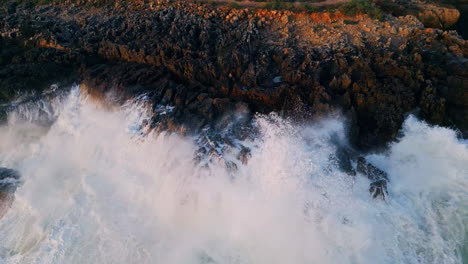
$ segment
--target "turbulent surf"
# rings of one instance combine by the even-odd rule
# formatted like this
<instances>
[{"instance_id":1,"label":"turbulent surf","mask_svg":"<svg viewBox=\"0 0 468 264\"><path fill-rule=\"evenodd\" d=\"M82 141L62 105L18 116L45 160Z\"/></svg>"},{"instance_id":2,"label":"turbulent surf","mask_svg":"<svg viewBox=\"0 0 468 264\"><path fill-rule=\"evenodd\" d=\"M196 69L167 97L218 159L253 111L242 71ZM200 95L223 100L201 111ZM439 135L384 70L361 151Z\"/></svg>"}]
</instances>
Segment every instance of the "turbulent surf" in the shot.
<instances>
[{"instance_id":1,"label":"turbulent surf","mask_svg":"<svg viewBox=\"0 0 468 264\"><path fill-rule=\"evenodd\" d=\"M218 142L214 136L198 135L185 136L151 130L148 124L149 112L144 96L112 109L97 104L74 87L71 91L45 100L37 100L16 105L8 114L8 122L0 128L0 166L16 171L14 196L0 222L0 263L305 263L467 263L468 209L468 142L458 138L454 130L431 126L410 115L404 123L400 137L383 152L362 154L366 161L388 178L383 199L375 198L368 192L373 180L363 174L356 159L349 159L350 170L343 169L343 146L347 146L345 122L336 117L307 124L298 124L274 114L256 116L252 124L256 133L242 139L231 138L230 144ZM161 107L160 115L171 108Z\"/></svg>"}]
</instances>

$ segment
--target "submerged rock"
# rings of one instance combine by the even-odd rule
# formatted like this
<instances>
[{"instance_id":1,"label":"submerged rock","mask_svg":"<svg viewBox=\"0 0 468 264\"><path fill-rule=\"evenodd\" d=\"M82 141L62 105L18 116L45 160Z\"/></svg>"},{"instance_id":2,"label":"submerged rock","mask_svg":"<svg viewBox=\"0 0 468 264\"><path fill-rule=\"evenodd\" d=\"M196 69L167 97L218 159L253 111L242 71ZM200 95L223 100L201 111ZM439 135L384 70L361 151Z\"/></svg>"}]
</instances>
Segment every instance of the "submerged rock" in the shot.
<instances>
[{"instance_id":1,"label":"submerged rock","mask_svg":"<svg viewBox=\"0 0 468 264\"><path fill-rule=\"evenodd\" d=\"M369 189L370 194L374 198L378 198L385 199L386 195L388 195L387 188L388 180L389 182L387 173L368 162L365 158L361 156L355 151L349 147L338 144L336 151L331 160L335 160L338 167L341 171L351 176L356 176L357 172L366 177L371 181ZM353 163L356 164L356 168L354 168Z\"/></svg>"},{"instance_id":2,"label":"submerged rock","mask_svg":"<svg viewBox=\"0 0 468 264\"><path fill-rule=\"evenodd\" d=\"M352 153L350 150L343 148L339 148L336 152L336 157L338 164L338 166L341 170L349 175L354 176L356 175L356 172L352 165Z\"/></svg>"},{"instance_id":3,"label":"submerged rock","mask_svg":"<svg viewBox=\"0 0 468 264\"><path fill-rule=\"evenodd\" d=\"M388 194L387 189L388 177L387 173L378 168L371 164L363 157L359 157L357 161L357 172L358 172L366 176L371 182L369 190L373 198L378 198L385 199L385 196Z\"/></svg>"},{"instance_id":4,"label":"submerged rock","mask_svg":"<svg viewBox=\"0 0 468 264\"><path fill-rule=\"evenodd\" d=\"M370 186L369 191L371 194L373 198L380 198L385 199L385 196L388 195L387 188L387 180L383 179L376 181L371 183Z\"/></svg>"},{"instance_id":5,"label":"submerged rock","mask_svg":"<svg viewBox=\"0 0 468 264\"><path fill-rule=\"evenodd\" d=\"M20 182L20 174L16 171L11 169L5 168L0 168L0 218L4 216L10 207L13 202L14 198L14 194Z\"/></svg>"},{"instance_id":6,"label":"submerged rock","mask_svg":"<svg viewBox=\"0 0 468 264\"><path fill-rule=\"evenodd\" d=\"M388 179L387 175L385 172L371 164L363 157L359 157L357 161L357 171L365 175L371 180L373 180Z\"/></svg>"}]
</instances>

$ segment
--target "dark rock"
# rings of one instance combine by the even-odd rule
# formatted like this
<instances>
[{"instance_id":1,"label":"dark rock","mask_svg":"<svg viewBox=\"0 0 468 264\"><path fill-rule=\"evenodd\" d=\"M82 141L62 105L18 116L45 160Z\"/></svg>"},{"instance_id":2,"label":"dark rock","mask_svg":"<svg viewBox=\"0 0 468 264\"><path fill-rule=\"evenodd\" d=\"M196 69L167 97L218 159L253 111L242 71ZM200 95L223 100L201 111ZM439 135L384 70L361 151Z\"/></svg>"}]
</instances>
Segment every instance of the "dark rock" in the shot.
<instances>
[{"instance_id":1,"label":"dark rock","mask_svg":"<svg viewBox=\"0 0 468 264\"><path fill-rule=\"evenodd\" d=\"M359 157L357 160L357 166L356 171L366 176L371 182L369 190L373 198L380 198L385 199L385 196L389 193L387 192L388 174L371 164L367 162L364 157Z\"/></svg>"},{"instance_id":2,"label":"dark rock","mask_svg":"<svg viewBox=\"0 0 468 264\"><path fill-rule=\"evenodd\" d=\"M14 198L14 194L20 182L20 176L18 172L14 170L5 168L0 168L0 218L4 216L10 207L13 202Z\"/></svg>"},{"instance_id":3,"label":"dark rock","mask_svg":"<svg viewBox=\"0 0 468 264\"><path fill-rule=\"evenodd\" d=\"M0 168L0 192L14 192L16 189L18 181L20 178L20 174L16 171L11 169L5 168Z\"/></svg>"},{"instance_id":4,"label":"dark rock","mask_svg":"<svg viewBox=\"0 0 468 264\"><path fill-rule=\"evenodd\" d=\"M414 17L388 17L387 21L381 22L364 17L355 24L345 24L340 13L315 13L308 15L286 11L243 10L207 5L193 1L130 1L64 0L63 4L45 5L40 7L22 4L16 6L15 12L0 11L0 67L0 101L9 101L20 91L40 91L59 79L76 80L85 86L87 92L102 100L108 100L106 93L112 92L116 95L112 103L120 103L136 94L149 93L156 109L159 105L171 105L175 110L164 117L157 115L151 124L188 133L223 118L241 102L251 111L265 113L275 111L299 121L312 120L337 110L352 114L353 145L363 149L381 146L394 139L407 113L421 108L421 117L435 124L446 125L454 124L463 129L468 127L468 106L452 96L463 92L466 71L464 64L468 55L468 43L452 32L427 29ZM315 30L318 23L323 30Z\"/></svg>"},{"instance_id":5,"label":"dark rock","mask_svg":"<svg viewBox=\"0 0 468 264\"><path fill-rule=\"evenodd\" d=\"M251 150L249 148L245 147L243 147L239 153L238 152L237 159L242 162L242 164L246 165L251 156Z\"/></svg>"},{"instance_id":6,"label":"dark rock","mask_svg":"<svg viewBox=\"0 0 468 264\"><path fill-rule=\"evenodd\" d=\"M341 170L346 173L352 176L356 176L356 172L353 167L351 162L352 160L352 155L350 151L344 148L338 148L336 152L336 157L338 161L338 165Z\"/></svg>"},{"instance_id":7,"label":"dark rock","mask_svg":"<svg viewBox=\"0 0 468 264\"><path fill-rule=\"evenodd\" d=\"M368 177L369 179L374 181L382 179L388 180L387 174L383 171L371 164L367 162L365 158L360 156L357 160L357 172L361 173Z\"/></svg>"},{"instance_id":8,"label":"dark rock","mask_svg":"<svg viewBox=\"0 0 468 264\"><path fill-rule=\"evenodd\" d=\"M15 2L9 2L6 7L7 9L8 14L13 14L17 11L16 10L18 4Z\"/></svg>"},{"instance_id":9,"label":"dark rock","mask_svg":"<svg viewBox=\"0 0 468 264\"><path fill-rule=\"evenodd\" d=\"M468 135L468 77L452 76L448 76L448 95L447 99L449 110L450 115L452 119L461 131L466 135Z\"/></svg>"},{"instance_id":10,"label":"dark rock","mask_svg":"<svg viewBox=\"0 0 468 264\"><path fill-rule=\"evenodd\" d=\"M380 198L384 200L386 196L387 194L388 196L387 187L387 180L381 179L382 180L375 181L370 184L369 192L370 192L373 198Z\"/></svg>"}]
</instances>

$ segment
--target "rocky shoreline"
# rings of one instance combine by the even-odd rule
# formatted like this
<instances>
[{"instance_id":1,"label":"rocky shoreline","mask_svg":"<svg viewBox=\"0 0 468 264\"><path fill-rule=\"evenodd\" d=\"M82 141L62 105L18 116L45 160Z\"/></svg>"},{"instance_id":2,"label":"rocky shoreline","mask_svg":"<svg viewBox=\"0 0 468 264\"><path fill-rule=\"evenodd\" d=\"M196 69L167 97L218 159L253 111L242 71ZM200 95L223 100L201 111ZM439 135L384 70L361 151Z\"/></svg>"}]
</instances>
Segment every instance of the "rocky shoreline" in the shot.
<instances>
[{"instance_id":1,"label":"rocky shoreline","mask_svg":"<svg viewBox=\"0 0 468 264\"><path fill-rule=\"evenodd\" d=\"M174 111L162 117L155 112L153 124L159 129L191 133L223 120L233 112L266 113L273 111L300 121L317 119L335 112L348 117L352 141L358 148L367 149L381 146L395 138L406 115L416 111L420 117L431 123L456 127L466 136L468 131L468 41L464 40L454 31L428 28L414 16L394 16L387 14L380 22L365 15L347 16L339 12L321 12L311 13L287 11L242 9L185 1L152 0L116 1L111 5L96 7L83 0L50 5L35 5L3 0L0 10L0 104L5 104L22 93L39 94L53 82L65 87L74 82L79 83L91 95L118 103L139 94L146 93L156 109L162 105L171 105Z\"/></svg>"}]
</instances>

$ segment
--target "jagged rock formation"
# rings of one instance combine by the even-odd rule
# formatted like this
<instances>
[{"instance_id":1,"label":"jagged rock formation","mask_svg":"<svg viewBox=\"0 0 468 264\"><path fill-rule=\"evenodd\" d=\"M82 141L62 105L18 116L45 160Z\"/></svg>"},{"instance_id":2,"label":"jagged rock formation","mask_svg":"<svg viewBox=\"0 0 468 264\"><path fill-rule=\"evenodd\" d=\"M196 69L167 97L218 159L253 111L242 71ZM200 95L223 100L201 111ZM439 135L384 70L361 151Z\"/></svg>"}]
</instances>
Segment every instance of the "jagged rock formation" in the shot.
<instances>
[{"instance_id":1,"label":"jagged rock formation","mask_svg":"<svg viewBox=\"0 0 468 264\"><path fill-rule=\"evenodd\" d=\"M417 14L417 16L426 26L436 28L448 28L454 26L458 21L460 17L460 13L457 9L453 8L442 7L434 5L429 4L427 5L419 5L419 11Z\"/></svg>"},{"instance_id":2,"label":"jagged rock formation","mask_svg":"<svg viewBox=\"0 0 468 264\"><path fill-rule=\"evenodd\" d=\"M444 3L436 3L432 1L408 0L377 0L377 3L386 11L398 16L405 15L415 15L426 27L437 28L449 28L455 25L458 21L460 17L460 11L455 8Z\"/></svg>"},{"instance_id":3,"label":"jagged rock formation","mask_svg":"<svg viewBox=\"0 0 468 264\"><path fill-rule=\"evenodd\" d=\"M289 11L241 10L182 1L147 0L121 1L99 8L91 7L83 1L69 1L65 4L43 6L4 4L0 17L2 56L0 63L10 70L0 70L0 90L16 89L15 77L26 84L37 79L52 81L59 79L65 83L73 79L74 74L93 96L102 97L111 90L117 93L116 102L143 92L149 93L155 108L161 105L171 105L175 109L164 118L154 115L161 128L186 132L194 131L240 108L256 112L276 111L300 120L316 118L334 111L340 111L349 118L355 144L364 148L379 145L394 139L406 113L419 108L421 116L432 123L457 126L466 133L468 129L468 42L462 39L453 31L426 28L413 16L397 17L387 16L383 22L371 19L366 16L346 17L340 13L294 13ZM19 47L17 51L4 52L5 47ZM4 101L13 95L4 93ZM43 69L44 76L35 71Z\"/></svg>"},{"instance_id":4,"label":"jagged rock formation","mask_svg":"<svg viewBox=\"0 0 468 264\"><path fill-rule=\"evenodd\" d=\"M357 160L357 171L362 174L366 176L371 182L370 186L369 191L374 198L380 198L385 199L385 196L388 195L387 187L388 177L386 173L373 165L367 162L364 157L359 157Z\"/></svg>"}]
</instances>

